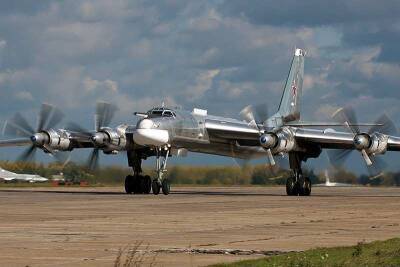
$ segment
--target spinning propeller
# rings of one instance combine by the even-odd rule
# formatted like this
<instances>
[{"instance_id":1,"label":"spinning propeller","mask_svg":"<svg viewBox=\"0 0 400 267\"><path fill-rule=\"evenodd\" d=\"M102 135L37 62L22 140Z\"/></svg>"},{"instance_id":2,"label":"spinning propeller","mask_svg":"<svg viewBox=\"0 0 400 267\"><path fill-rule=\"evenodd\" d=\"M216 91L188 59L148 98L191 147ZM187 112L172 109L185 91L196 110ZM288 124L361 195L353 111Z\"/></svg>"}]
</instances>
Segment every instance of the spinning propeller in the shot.
<instances>
[{"instance_id":1,"label":"spinning propeller","mask_svg":"<svg viewBox=\"0 0 400 267\"><path fill-rule=\"evenodd\" d=\"M100 149L107 147L109 143L110 136L101 129L105 128L109 126L117 110L116 106L106 102L97 102L96 106L95 121L95 131L89 131L77 124L72 122L68 123L67 129L74 132L77 136L79 138L88 140L93 143L94 147L88 159L87 164L88 168L92 170L96 169L98 165Z\"/></svg>"},{"instance_id":2,"label":"spinning propeller","mask_svg":"<svg viewBox=\"0 0 400 267\"><path fill-rule=\"evenodd\" d=\"M19 113L17 113L10 119L6 122L2 134L17 137L21 137L31 141L31 146L26 149L17 159L21 161L29 161L34 159L37 149L38 148L54 156L59 162L66 162L67 160L65 153L61 153L52 149L51 144L51 137L49 133L50 131L54 131L53 128L64 118L64 114L57 108L49 104L43 103L38 117L37 127L35 131L28 122L26 118Z\"/></svg>"},{"instance_id":3,"label":"spinning propeller","mask_svg":"<svg viewBox=\"0 0 400 267\"><path fill-rule=\"evenodd\" d=\"M266 103L260 104L253 107L251 105L244 108L240 113L240 115L244 121L245 121L252 127L258 130L260 136L259 141L260 143L267 153L268 163L267 165L272 173L275 177L277 173L276 171L280 169L287 169L289 164L287 158L282 154L282 156L274 157L271 150L279 141L278 137L275 133L267 132L268 129L266 123L269 118L268 111L268 107ZM277 165L280 168L276 168Z\"/></svg>"},{"instance_id":4,"label":"spinning propeller","mask_svg":"<svg viewBox=\"0 0 400 267\"><path fill-rule=\"evenodd\" d=\"M375 175L381 173L386 164L383 160L376 157L375 153L368 153L367 149L371 144L372 140L371 136L376 133L387 135L397 135L397 129L392 121L391 121L386 114L381 115L375 122L373 126L366 132L361 132L357 122L358 121L354 110L350 107L344 107L346 108L341 108L335 112L332 116L337 122L342 123L350 129L354 136L353 142L356 149L360 151L363 158L371 175ZM341 166L350 155L353 150L347 149L339 149L328 151L328 154L331 164L335 166Z\"/></svg>"},{"instance_id":5,"label":"spinning propeller","mask_svg":"<svg viewBox=\"0 0 400 267\"><path fill-rule=\"evenodd\" d=\"M267 130L265 123L268 119L269 118L268 113L268 109L267 104L258 104L260 105L253 106L251 105L247 106L239 113L243 120L247 122L250 126L258 130L259 131L260 139L261 142L268 141L267 138L268 138L272 135L265 134L263 133ZM266 148L267 155L269 162L270 165L273 166L276 164L275 160L272 154L272 152L270 148Z\"/></svg>"}]
</instances>

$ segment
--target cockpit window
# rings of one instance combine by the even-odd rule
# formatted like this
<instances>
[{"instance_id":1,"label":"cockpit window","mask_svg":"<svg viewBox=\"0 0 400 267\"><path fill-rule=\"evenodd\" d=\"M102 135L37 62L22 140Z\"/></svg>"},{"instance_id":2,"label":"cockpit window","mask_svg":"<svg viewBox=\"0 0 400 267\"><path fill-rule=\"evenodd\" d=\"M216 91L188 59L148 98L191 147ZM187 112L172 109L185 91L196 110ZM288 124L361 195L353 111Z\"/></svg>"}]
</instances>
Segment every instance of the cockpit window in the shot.
<instances>
[{"instance_id":1,"label":"cockpit window","mask_svg":"<svg viewBox=\"0 0 400 267\"><path fill-rule=\"evenodd\" d=\"M175 117L175 113L172 111L168 109L162 108L154 108L148 112L149 117Z\"/></svg>"},{"instance_id":2,"label":"cockpit window","mask_svg":"<svg viewBox=\"0 0 400 267\"><path fill-rule=\"evenodd\" d=\"M174 117L174 116L173 112L172 112L168 110L167 110L163 112L162 116L165 117Z\"/></svg>"}]
</instances>

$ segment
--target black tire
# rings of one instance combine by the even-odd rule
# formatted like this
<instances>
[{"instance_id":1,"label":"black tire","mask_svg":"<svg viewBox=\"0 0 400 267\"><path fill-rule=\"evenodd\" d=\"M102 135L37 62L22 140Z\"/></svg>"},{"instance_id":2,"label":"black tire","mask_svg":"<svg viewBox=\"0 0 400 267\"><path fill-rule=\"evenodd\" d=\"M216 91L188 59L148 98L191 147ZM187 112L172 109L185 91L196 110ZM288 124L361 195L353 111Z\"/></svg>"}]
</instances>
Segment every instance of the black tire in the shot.
<instances>
[{"instance_id":1,"label":"black tire","mask_svg":"<svg viewBox=\"0 0 400 267\"><path fill-rule=\"evenodd\" d=\"M158 195L160 192L160 185L158 181L159 180L153 180L152 183L152 190L154 195Z\"/></svg>"},{"instance_id":2,"label":"black tire","mask_svg":"<svg viewBox=\"0 0 400 267\"><path fill-rule=\"evenodd\" d=\"M139 181L138 182L139 186L138 191L139 194L144 194L146 188L144 187L146 187L145 180L144 176L139 176L138 179Z\"/></svg>"},{"instance_id":3,"label":"black tire","mask_svg":"<svg viewBox=\"0 0 400 267\"><path fill-rule=\"evenodd\" d=\"M289 177L286 182L286 191L288 196L294 196L298 194L298 190L297 189L298 187L294 177Z\"/></svg>"},{"instance_id":4,"label":"black tire","mask_svg":"<svg viewBox=\"0 0 400 267\"><path fill-rule=\"evenodd\" d=\"M162 191L164 195L168 195L170 192L170 184L168 180L169 179L163 179L162 184Z\"/></svg>"},{"instance_id":5,"label":"black tire","mask_svg":"<svg viewBox=\"0 0 400 267\"><path fill-rule=\"evenodd\" d=\"M143 193L146 194L150 194L152 187L152 181L150 176L146 175L145 177L144 175L143 182Z\"/></svg>"},{"instance_id":6,"label":"black tire","mask_svg":"<svg viewBox=\"0 0 400 267\"><path fill-rule=\"evenodd\" d=\"M136 175L138 176L134 176L133 189L133 193L136 194L141 194L142 192L142 184L143 176L141 175Z\"/></svg>"},{"instance_id":7,"label":"black tire","mask_svg":"<svg viewBox=\"0 0 400 267\"><path fill-rule=\"evenodd\" d=\"M132 194L133 192L134 183L134 179L132 175L127 175L125 179L125 192L128 194Z\"/></svg>"},{"instance_id":8,"label":"black tire","mask_svg":"<svg viewBox=\"0 0 400 267\"><path fill-rule=\"evenodd\" d=\"M311 193L311 179L310 181L309 177L305 177L298 182L300 182L299 187L299 195L304 196L309 196Z\"/></svg>"}]
</instances>

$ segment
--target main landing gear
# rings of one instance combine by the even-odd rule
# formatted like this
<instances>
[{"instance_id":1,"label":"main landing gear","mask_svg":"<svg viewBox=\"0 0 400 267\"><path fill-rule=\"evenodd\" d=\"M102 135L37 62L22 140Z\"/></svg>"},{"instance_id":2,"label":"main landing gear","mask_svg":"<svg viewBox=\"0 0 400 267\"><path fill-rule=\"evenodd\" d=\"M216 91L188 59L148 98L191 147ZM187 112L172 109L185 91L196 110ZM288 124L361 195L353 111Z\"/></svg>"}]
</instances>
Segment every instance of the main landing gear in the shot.
<instances>
[{"instance_id":1,"label":"main landing gear","mask_svg":"<svg viewBox=\"0 0 400 267\"><path fill-rule=\"evenodd\" d=\"M127 194L149 194L151 191L151 185L152 181L150 176L146 175L145 176L138 174L136 175L127 175L125 179L125 190Z\"/></svg>"},{"instance_id":2,"label":"main landing gear","mask_svg":"<svg viewBox=\"0 0 400 267\"><path fill-rule=\"evenodd\" d=\"M289 159L290 167L293 171L293 176L289 177L287 180L286 185L286 189L287 195L292 196L309 196L311 193L311 180L307 177L303 175L301 167L301 161L304 159L297 153L289 153Z\"/></svg>"},{"instance_id":3,"label":"main landing gear","mask_svg":"<svg viewBox=\"0 0 400 267\"><path fill-rule=\"evenodd\" d=\"M154 195L158 195L161 191L164 195L168 195L170 192L170 183L168 179L163 177L163 175L166 171L167 162L170 152L171 151L167 148L157 147L159 148L155 148L156 158L156 176L153 180L149 175L142 175L141 161L141 157L136 153L132 153L128 152L128 158L129 164L133 169L133 175L126 176L125 181L125 190L127 194L148 194L152 191Z\"/></svg>"}]
</instances>

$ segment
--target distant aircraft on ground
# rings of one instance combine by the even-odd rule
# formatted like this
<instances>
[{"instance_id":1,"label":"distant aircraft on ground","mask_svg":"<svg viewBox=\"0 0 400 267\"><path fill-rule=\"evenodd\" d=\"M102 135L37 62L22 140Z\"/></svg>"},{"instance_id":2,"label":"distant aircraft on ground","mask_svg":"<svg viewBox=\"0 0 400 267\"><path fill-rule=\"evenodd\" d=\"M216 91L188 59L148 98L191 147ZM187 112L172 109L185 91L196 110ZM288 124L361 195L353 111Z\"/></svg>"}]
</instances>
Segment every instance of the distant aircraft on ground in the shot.
<instances>
[{"instance_id":1,"label":"distant aircraft on ground","mask_svg":"<svg viewBox=\"0 0 400 267\"><path fill-rule=\"evenodd\" d=\"M240 113L242 120L209 115L207 110L195 109L191 112L176 108L156 107L146 112L134 112L140 119L136 125L123 124L113 128L109 126L117 107L103 102L97 104L95 119L95 130L89 131L74 123L70 123L63 129L54 129L55 125L63 119L63 113L52 105L43 104L39 116L37 129L33 129L24 117L18 113L5 123L4 134L20 138L0 141L0 146L30 146L19 159L24 160L32 159L37 147L62 161L66 160L62 152L83 148L93 148L88 164L92 168L97 167L100 150L105 154L116 154L122 151L127 153L128 164L133 170L133 175L125 176L125 193L158 193L170 194L170 184L164 175L169 157L173 155L186 155L187 151L212 154L244 159L265 157L269 165L275 165L274 157L288 155L290 167L294 174L287 179L286 188L287 195L297 195L308 196L311 192L311 180L302 173L302 163L311 158L319 157L323 149L331 150L330 161L334 164L341 164L352 150L357 150L365 161L366 165L378 170L381 165L378 156L388 151L400 151L400 137L396 137L397 129L387 116L383 115L374 123L358 123L354 111L349 107L339 109L333 116L335 122L308 122L300 121L300 109L303 81L305 52L301 49L295 49L294 55L277 112L269 117L266 105L247 106ZM142 174L142 160L156 156L156 176L152 177ZM336 131L332 127L342 127L347 131ZM360 130L366 126L372 127L368 130ZM259 99L268 97L267 92Z\"/></svg>"},{"instance_id":2,"label":"distant aircraft on ground","mask_svg":"<svg viewBox=\"0 0 400 267\"><path fill-rule=\"evenodd\" d=\"M5 170L4 169L0 167L0 181L9 182L27 182L32 183L43 182L47 182L49 179L42 177L38 175L26 174L19 174Z\"/></svg>"}]
</instances>

